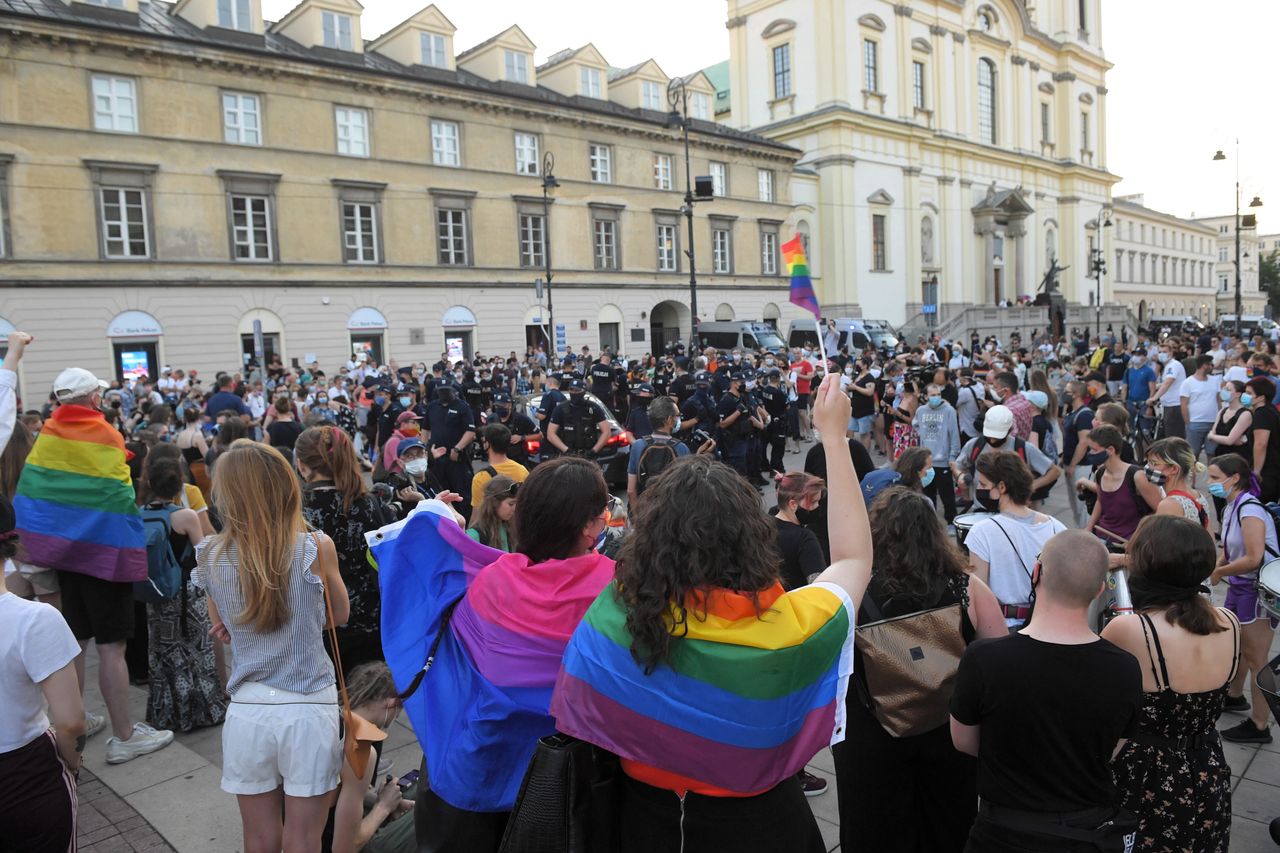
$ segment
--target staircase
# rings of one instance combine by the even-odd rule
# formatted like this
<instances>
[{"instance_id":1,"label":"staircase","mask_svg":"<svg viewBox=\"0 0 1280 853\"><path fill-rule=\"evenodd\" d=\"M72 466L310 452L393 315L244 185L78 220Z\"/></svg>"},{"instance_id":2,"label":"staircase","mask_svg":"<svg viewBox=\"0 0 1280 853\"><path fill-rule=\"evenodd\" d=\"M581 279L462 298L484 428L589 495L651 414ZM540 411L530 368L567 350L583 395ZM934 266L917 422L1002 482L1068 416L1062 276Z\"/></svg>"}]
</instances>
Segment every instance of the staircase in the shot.
<instances>
[{"instance_id":1,"label":"staircase","mask_svg":"<svg viewBox=\"0 0 1280 853\"><path fill-rule=\"evenodd\" d=\"M901 327L901 338L913 346L919 336L927 337L936 333L943 339L960 340L967 344L971 330L976 330L981 339L991 335L1004 342L1016 330L1026 342L1032 333L1046 329L1050 325L1048 306L1015 306L1004 308L969 305L939 305L936 325L928 325L929 317L921 312L915 314ZM1099 313L1093 306L1067 305L1065 323L1068 335L1072 329L1087 328L1091 337L1095 333L1099 322L1103 332L1110 325L1118 336L1122 328L1127 328L1131 338L1136 334L1137 320L1125 305L1104 305Z\"/></svg>"}]
</instances>

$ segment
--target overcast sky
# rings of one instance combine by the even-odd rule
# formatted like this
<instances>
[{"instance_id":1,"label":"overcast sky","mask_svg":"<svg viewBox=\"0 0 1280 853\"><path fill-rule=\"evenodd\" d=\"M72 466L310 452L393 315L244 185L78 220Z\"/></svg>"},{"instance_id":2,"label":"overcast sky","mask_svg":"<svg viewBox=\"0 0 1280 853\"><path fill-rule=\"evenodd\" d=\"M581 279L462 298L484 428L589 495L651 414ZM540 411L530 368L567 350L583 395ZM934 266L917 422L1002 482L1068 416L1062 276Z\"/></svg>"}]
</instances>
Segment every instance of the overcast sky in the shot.
<instances>
[{"instance_id":1,"label":"overcast sky","mask_svg":"<svg viewBox=\"0 0 1280 853\"><path fill-rule=\"evenodd\" d=\"M1280 0L1103 0L1103 39L1107 57L1115 66L1107 77L1108 167L1124 180L1115 186L1115 194L1145 193L1147 205L1180 216L1229 214L1234 206L1235 138L1240 138L1240 175L1245 206L1256 193L1268 204L1259 212L1264 233L1280 230L1280 116L1266 94L1280 77ZM593 42L611 64L623 68L651 57L671 76L683 74L728 58L724 0L536 0L440 0L438 6L456 26L455 50L462 51L517 22L538 47L537 62L562 48ZM362 35L370 40L426 5L418 0L365 0ZM295 4L294 0L264 0L264 15L276 21ZM1222 147L1230 160L1213 163L1212 154Z\"/></svg>"}]
</instances>

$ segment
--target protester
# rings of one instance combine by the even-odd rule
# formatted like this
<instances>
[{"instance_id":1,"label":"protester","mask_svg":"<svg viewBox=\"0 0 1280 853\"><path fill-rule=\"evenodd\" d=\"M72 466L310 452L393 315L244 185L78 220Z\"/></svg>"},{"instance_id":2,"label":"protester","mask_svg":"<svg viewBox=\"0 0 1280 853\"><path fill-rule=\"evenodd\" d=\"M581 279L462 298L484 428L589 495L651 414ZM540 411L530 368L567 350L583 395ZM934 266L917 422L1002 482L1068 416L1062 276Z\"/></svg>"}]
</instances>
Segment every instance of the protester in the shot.
<instances>
[{"instance_id":1,"label":"protester","mask_svg":"<svg viewBox=\"0 0 1280 853\"><path fill-rule=\"evenodd\" d=\"M900 478L897 483L916 492L928 494L928 490L936 481L936 469L933 463L933 454L928 448L921 446L907 449L892 465L892 470L899 474Z\"/></svg>"},{"instance_id":2,"label":"protester","mask_svg":"<svg viewBox=\"0 0 1280 853\"><path fill-rule=\"evenodd\" d=\"M379 458L379 463L383 471L389 474L399 472L398 446L404 440L419 437L421 430L421 418L414 410L410 409L400 412L396 419L395 428L391 435L383 446Z\"/></svg>"},{"instance_id":3,"label":"protester","mask_svg":"<svg viewBox=\"0 0 1280 853\"><path fill-rule=\"evenodd\" d=\"M1102 591L1108 567L1106 549L1085 531L1064 531L1047 540L1032 567L1037 604L1028 626L1010 636L972 643L962 658L951 703L951 733L956 749L978 757L978 815L970 833L968 850L1001 853L1040 851L1127 850L1125 835L1133 833L1135 821L1115 807L1117 796L1109 762L1122 740L1136 734L1142 703L1142 673L1134 656L1092 633L1087 621L1090 604Z\"/></svg>"},{"instance_id":4,"label":"protester","mask_svg":"<svg viewBox=\"0 0 1280 853\"><path fill-rule=\"evenodd\" d=\"M333 542L325 534L307 532L298 478L279 450L248 440L237 441L221 456L214 473L213 500L223 524L222 532L199 543L193 581L208 591L208 609L214 635L231 646L234 661L226 690L231 698L222 732L222 789L238 796L245 853L318 849L332 790L337 786L342 758L334 667L325 650L321 635L328 622L325 593L332 602L332 622L345 624L350 609Z\"/></svg>"},{"instance_id":5,"label":"protester","mask_svg":"<svg viewBox=\"0 0 1280 853\"><path fill-rule=\"evenodd\" d=\"M776 480L777 511L774 517L776 532L776 547L781 558L780 579L786 589L796 589L809 583L811 578L826 568L827 563L817 537L802 525L797 516L801 510L812 512L817 508L826 490L825 482L820 478L804 472L794 471L783 475Z\"/></svg>"},{"instance_id":6,"label":"protester","mask_svg":"<svg viewBox=\"0 0 1280 853\"><path fill-rule=\"evenodd\" d=\"M1126 445L1119 429L1109 424L1104 424L1093 429L1089 436L1090 452L1098 456L1101 462L1093 479L1097 497L1089 522L1085 527L1111 546L1123 546L1136 529L1142 518L1152 513L1163 498L1160 488L1149 480L1144 470L1123 460L1121 451ZM1123 565L1122 554L1113 554L1113 565Z\"/></svg>"},{"instance_id":7,"label":"protester","mask_svg":"<svg viewBox=\"0 0 1280 853\"><path fill-rule=\"evenodd\" d=\"M1218 414L1220 380L1209 375L1213 365L1213 357L1206 354L1195 357L1195 373L1184 380L1180 389L1180 403L1182 420L1185 426L1185 435L1194 455L1198 458Z\"/></svg>"},{"instance_id":8,"label":"protester","mask_svg":"<svg viewBox=\"0 0 1280 853\"><path fill-rule=\"evenodd\" d=\"M826 851L816 820L805 802L796 775L819 749L844 736L838 719L855 613L871 572L871 541L865 508L846 449L850 404L832 375L818 389L814 418L827 451L833 564L812 584L787 593L779 582L772 544L776 534L751 487L724 465L704 456L679 460L653 484L651 495L639 504L634 531L623 547L616 584L595 602L567 649L551 708L559 730L604 747L621 757L624 782L619 818L623 852L663 850ZM763 735L764 731L795 733L783 740Z\"/></svg>"},{"instance_id":9,"label":"protester","mask_svg":"<svg viewBox=\"0 0 1280 853\"><path fill-rule=\"evenodd\" d=\"M1204 529L1209 530L1209 520L1200 495L1191 484L1194 474L1206 467L1195 460L1185 439L1172 437L1159 440L1151 445L1147 452L1145 474L1148 481L1154 486L1163 489L1164 496L1155 509L1155 514L1185 518L1201 525Z\"/></svg>"},{"instance_id":10,"label":"protester","mask_svg":"<svg viewBox=\"0 0 1280 853\"><path fill-rule=\"evenodd\" d=\"M930 384L926 390L926 405L919 407L915 414L913 424L919 436L920 446L930 451L931 474L926 473L920 484L931 501L941 498L945 522L951 525L956 515L955 485L951 472L951 463L960 454L962 445L956 412L952 405L943 399L943 388L937 384Z\"/></svg>"},{"instance_id":11,"label":"protester","mask_svg":"<svg viewBox=\"0 0 1280 853\"><path fill-rule=\"evenodd\" d=\"M660 397L648 405L648 418L652 428L651 436L639 439L631 445L628 462L627 487L628 502L634 504L652 480L676 459L689 454L689 447L672 436L681 429L681 418L676 405L669 397ZM698 451L708 453L715 451L716 442L712 439L702 443Z\"/></svg>"},{"instance_id":12,"label":"protester","mask_svg":"<svg viewBox=\"0 0 1280 853\"><path fill-rule=\"evenodd\" d=\"M1244 382L1236 380L1224 381L1218 393L1221 405L1207 440L1213 445L1212 456L1216 457L1228 453L1237 453L1253 466L1252 438L1252 395L1248 393Z\"/></svg>"},{"instance_id":13,"label":"protester","mask_svg":"<svg viewBox=\"0 0 1280 853\"><path fill-rule=\"evenodd\" d=\"M877 699L855 642L854 680L847 703L847 733L845 741L832 747L837 783L842 848L874 850L878 853L962 851L977 807L975 761L954 749L945 720L933 730L900 738L887 732L872 712ZM967 644L976 638L1004 636L1007 632L998 601L981 579L967 574L964 562L930 503L899 487L891 487L878 496L870 508L871 539L874 549L873 571L858 624L907 616L925 610L962 604L960 621L955 627ZM878 616L867 615L868 601L875 603Z\"/></svg>"},{"instance_id":14,"label":"protester","mask_svg":"<svg viewBox=\"0 0 1280 853\"><path fill-rule=\"evenodd\" d=\"M520 483L503 473L486 480L478 503L475 503L467 534L473 540L506 553L516 552L516 539L512 524L517 504L517 495Z\"/></svg>"},{"instance_id":15,"label":"protester","mask_svg":"<svg viewBox=\"0 0 1280 853\"><path fill-rule=\"evenodd\" d=\"M1230 611L1212 606L1201 590L1216 565L1216 549L1210 534L1195 521L1158 515L1143 521L1127 546L1129 585L1138 618L1114 618L1101 635L1142 662L1143 700L1137 731L1111 763L1120 798L1119 806L1139 816L1137 849L1174 853L1185 850L1226 853L1231 825L1231 771L1215 728L1234 674L1240 645L1238 620Z\"/></svg>"},{"instance_id":16,"label":"protester","mask_svg":"<svg viewBox=\"0 0 1280 853\"><path fill-rule=\"evenodd\" d=\"M811 513L800 509L798 516L803 525L814 532L823 548L828 564L831 560L830 551L830 541L828 529L829 492L825 491L816 511ZM857 439L847 439L847 451L860 483L876 468L869 450ZM818 442L809 449L805 456L804 471L826 481L828 477L827 470L827 457L824 442Z\"/></svg>"},{"instance_id":17,"label":"protester","mask_svg":"<svg viewBox=\"0 0 1280 853\"><path fill-rule=\"evenodd\" d=\"M1272 403L1277 391L1275 382L1265 376L1256 376L1245 385L1251 397L1251 430L1250 443L1252 456L1249 460L1254 474L1260 484L1260 499L1266 503L1280 501L1280 414Z\"/></svg>"},{"instance_id":18,"label":"protester","mask_svg":"<svg viewBox=\"0 0 1280 853\"><path fill-rule=\"evenodd\" d=\"M18 556L6 561L5 568L9 592L21 598L38 600L60 609L60 596L56 571L33 566ZM9 431L9 436L0 457L0 496L11 501L16 492L20 476L35 439L24 426ZM5 389L0 392L12 399L12 389ZM5 376L4 370L0 369L0 377ZM0 412L0 418L5 417L5 413Z\"/></svg>"},{"instance_id":19,"label":"protester","mask_svg":"<svg viewBox=\"0 0 1280 853\"><path fill-rule=\"evenodd\" d=\"M1011 411L1002 405L996 405L986 412L982 429L982 435L967 442L952 465L959 482L967 487L974 484L977 462L981 455L1003 451L1014 453L1027 464L1034 478L1031 484L1031 493L1037 493L1051 486L1059 477L1061 469L1038 449L1013 434L1014 417Z\"/></svg>"},{"instance_id":20,"label":"protester","mask_svg":"<svg viewBox=\"0 0 1280 853\"><path fill-rule=\"evenodd\" d=\"M528 470L524 465L508 458L507 452L511 445L511 431L502 423L491 423L481 428L479 433L484 443L487 459L487 465L476 473L472 481L471 503L473 508L478 508L483 500L488 482L499 476L504 476L516 483L523 483L528 476Z\"/></svg>"},{"instance_id":21,"label":"protester","mask_svg":"<svg viewBox=\"0 0 1280 853\"><path fill-rule=\"evenodd\" d=\"M464 518L469 517L473 470L468 456L470 446L476 435L476 420L473 410L457 396L457 386L451 383L441 383L436 388L436 397L427 409L427 420L421 441L433 450L428 458L430 469L436 480L450 491L463 497L457 508Z\"/></svg>"}]
</instances>

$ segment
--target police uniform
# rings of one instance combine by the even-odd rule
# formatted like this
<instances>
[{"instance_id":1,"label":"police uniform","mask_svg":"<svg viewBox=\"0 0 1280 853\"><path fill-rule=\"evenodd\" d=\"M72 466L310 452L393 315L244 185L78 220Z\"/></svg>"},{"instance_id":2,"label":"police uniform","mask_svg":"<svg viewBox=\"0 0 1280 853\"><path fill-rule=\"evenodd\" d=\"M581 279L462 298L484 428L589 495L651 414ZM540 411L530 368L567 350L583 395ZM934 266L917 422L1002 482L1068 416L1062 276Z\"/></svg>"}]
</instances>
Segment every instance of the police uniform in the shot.
<instances>
[{"instance_id":1,"label":"police uniform","mask_svg":"<svg viewBox=\"0 0 1280 853\"><path fill-rule=\"evenodd\" d=\"M749 440L752 430L750 419L752 412L746 393L742 391L739 397L727 391L717 404L716 413L721 423L719 442L724 461L746 478L751 479L748 462ZM737 419L730 425L724 426L723 421L735 412L741 412ZM735 380L743 374L734 374Z\"/></svg>"},{"instance_id":2,"label":"police uniform","mask_svg":"<svg viewBox=\"0 0 1280 853\"><path fill-rule=\"evenodd\" d=\"M467 432L474 432L476 428L475 417L470 407L459 398L446 404L440 397L437 389L437 399L428 407L427 418L431 447L442 447L453 451ZM439 458L431 460L431 470L439 481L462 497L462 501L454 506L464 517L469 518L471 509L470 500L473 471L468 450L464 449L455 461L448 452ZM456 390L453 396L457 397L456 386L448 385Z\"/></svg>"},{"instance_id":3,"label":"police uniform","mask_svg":"<svg viewBox=\"0 0 1280 853\"><path fill-rule=\"evenodd\" d=\"M764 440L768 450L768 468L782 474L786 469L784 458L787 433L787 424L786 420L788 406L787 393L779 387L767 385L759 391L763 406L771 419L766 427ZM766 371L767 378L780 377L780 371L776 368Z\"/></svg>"},{"instance_id":4,"label":"police uniform","mask_svg":"<svg viewBox=\"0 0 1280 853\"><path fill-rule=\"evenodd\" d=\"M589 369L590 389L591 393L608 405L612 405L613 399L615 373L612 365L598 361Z\"/></svg>"},{"instance_id":5,"label":"police uniform","mask_svg":"<svg viewBox=\"0 0 1280 853\"><path fill-rule=\"evenodd\" d=\"M557 433L560 440L568 449L568 453L584 455L592 451L600 436L598 424L608 419L599 405L584 398L576 403L571 395L569 400L558 405L551 416L551 422L557 426ZM574 379L570 385L570 391L584 391L582 380ZM552 452L560 452L554 447Z\"/></svg>"},{"instance_id":6,"label":"police uniform","mask_svg":"<svg viewBox=\"0 0 1280 853\"><path fill-rule=\"evenodd\" d=\"M637 394L628 414L625 429L636 439L648 438L653 432L648 414L648 407L652 400L655 389L646 383L639 383L636 388ZM648 394L648 397L637 396L642 393Z\"/></svg>"},{"instance_id":7,"label":"police uniform","mask_svg":"<svg viewBox=\"0 0 1280 853\"><path fill-rule=\"evenodd\" d=\"M690 448L695 451L706 441L697 436L695 432L700 431L712 438L717 437L719 419L716 412L715 404L710 395L710 373L700 372L695 378L695 390L681 408L681 418L684 423L682 430L682 436Z\"/></svg>"},{"instance_id":8,"label":"police uniform","mask_svg":"<svg viewBox=\"0 0 1280 853\"><path fill-rule=\"evenodd\" d=\"M508 427L513 436L518 436L521 440L509 446L505 451L508 458L528 467L530 458L526 442L528 438L538 436L539 432L538 426L527 415L515 411L510 396L504 393L497 393L494 398L495 409L486 416L486 423L500 423ZM506 406L507 410L505 418L496 411L499 406Z\"/></svg>"},{"instance_id":9,"label":"police uniform","mask_svg":"<svg viewBox=\"0 0 1280 853\"><path fill-rule=\"evenodd\" d=\"M537 411L545 417L539 422L539 427L544 437L547 435L551 421L551 417L554 413L556 408L567 399L562 391L556 389L549 388L544 391ZM544 441L544 456L547 448Z\"/></svg>"}]
</instances>

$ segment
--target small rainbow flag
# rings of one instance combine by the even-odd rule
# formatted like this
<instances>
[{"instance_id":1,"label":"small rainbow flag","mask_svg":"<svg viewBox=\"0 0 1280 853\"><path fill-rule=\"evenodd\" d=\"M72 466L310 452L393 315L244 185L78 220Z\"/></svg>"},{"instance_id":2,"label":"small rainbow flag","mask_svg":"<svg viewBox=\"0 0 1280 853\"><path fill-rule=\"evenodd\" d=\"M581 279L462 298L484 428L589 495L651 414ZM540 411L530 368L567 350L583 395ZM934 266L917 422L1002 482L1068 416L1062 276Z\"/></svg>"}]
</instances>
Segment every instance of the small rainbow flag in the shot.
<instances>
[{"instance_id":1,"label":"small rainbow flag","mask_svg":"<svg viewBox=\"0 0 1280 853\"><path fill-rule=\"evenodd\" d=\"M146 579L148 571L144 529L136 504L122 436L97 411L78 405L61 405L45 423L25 463L12 501L21 543L20 558L35 566L77 573L115 582L132 582Z\"/></svg>"},{"instance_id":2,"label":"small rainbow flag","mask_svg":"<svg viewBox=\"0 0 1280 853\"><path fill-rule=\"evenodd\" d=\"M816 318L820 318L820 307L812 283L801 236L797 234L794 238L781 246L781 253L791 279L790 290L790 302L812 313Z\"/></svg>"}]
</instances>

